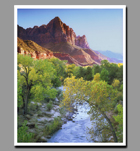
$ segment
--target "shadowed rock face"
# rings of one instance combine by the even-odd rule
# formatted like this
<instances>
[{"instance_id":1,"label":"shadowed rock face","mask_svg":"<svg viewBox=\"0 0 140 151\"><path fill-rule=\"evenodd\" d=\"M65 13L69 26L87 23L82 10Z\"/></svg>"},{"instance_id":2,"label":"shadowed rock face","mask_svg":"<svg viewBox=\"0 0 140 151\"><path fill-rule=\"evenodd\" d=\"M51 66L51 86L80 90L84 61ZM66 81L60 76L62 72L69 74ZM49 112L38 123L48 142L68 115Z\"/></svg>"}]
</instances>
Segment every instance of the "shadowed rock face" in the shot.
<instances>
[{"instance_id":1,"label":"shadowed rock face","mask_svg":"<svg viewBox=\"0 0 140 151\"><path fill-rule=\"evenodd\" d=\"M84 34L81 38L80 36L76 37L76 35L72 28L71 28L61 21L59 17L56 17L50 21L47 25L43 25L39 27L37 26L32 27L34 28L29 28L25 29L19 26L18 27L18 37L24 40L32 40L36 42L36 43L40 45L49 43L50 42L57 43L64 42L68 42L72 44L72 45L76 45L81 47L82 48L89 48L88 43Z\"/></svg>"}]
</instances>

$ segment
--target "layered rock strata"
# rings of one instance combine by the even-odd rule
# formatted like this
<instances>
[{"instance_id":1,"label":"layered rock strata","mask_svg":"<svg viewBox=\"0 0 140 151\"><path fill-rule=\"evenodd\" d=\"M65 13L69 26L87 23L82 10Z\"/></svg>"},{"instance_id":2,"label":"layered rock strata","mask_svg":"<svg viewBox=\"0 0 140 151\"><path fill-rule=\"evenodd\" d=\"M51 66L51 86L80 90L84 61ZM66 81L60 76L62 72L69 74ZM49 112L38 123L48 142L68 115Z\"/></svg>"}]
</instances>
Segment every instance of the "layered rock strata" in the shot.
<instances>
[{"instance_id":1,"label":"layered rock strata","mask_svg":"<svg viewBox=\"0 0 140 151\"><path fill-rule=\"evenodd\" d=\"M71 28L61 21L59 17L56 17L50 21L47 25L43 25L39 27L37 26L32 27L34 28L29 28L25 29L19 26L18 27L18 37L24 40L32 40L36 42L36 43L40 45L45 44L50 42L57 43L64 42L68 42L72 44L72 45L76 45L81 47L82 48L89 48L89 46L85 35L81 36L83 37L77 36L76 38L76 35L72 28Z\"/></svg>"}]
</instances>

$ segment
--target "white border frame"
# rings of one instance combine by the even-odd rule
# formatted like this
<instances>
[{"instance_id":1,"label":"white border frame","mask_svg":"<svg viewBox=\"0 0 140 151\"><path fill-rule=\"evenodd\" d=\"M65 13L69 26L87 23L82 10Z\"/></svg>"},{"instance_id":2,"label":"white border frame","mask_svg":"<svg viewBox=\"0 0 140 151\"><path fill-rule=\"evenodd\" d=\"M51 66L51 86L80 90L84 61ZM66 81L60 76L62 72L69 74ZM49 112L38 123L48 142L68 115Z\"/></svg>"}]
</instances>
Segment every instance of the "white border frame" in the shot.
<instances>
[{"instance_id":1,"label":"white border frame","mask_svg":"<svg viewBox=\"0 0 140 151\"><path fill-rule=\"evenodd\" d=\"M14 146L94 146L117 146L126 146L126 5L15 5L14 8ZM18 143L17 140L17 14L17 9L22 9L20 8L25 9L57 9L55 8L60 9L123 9L123 87L124 85L123 90L123 143Z\"/></svg>"}]
</instances>

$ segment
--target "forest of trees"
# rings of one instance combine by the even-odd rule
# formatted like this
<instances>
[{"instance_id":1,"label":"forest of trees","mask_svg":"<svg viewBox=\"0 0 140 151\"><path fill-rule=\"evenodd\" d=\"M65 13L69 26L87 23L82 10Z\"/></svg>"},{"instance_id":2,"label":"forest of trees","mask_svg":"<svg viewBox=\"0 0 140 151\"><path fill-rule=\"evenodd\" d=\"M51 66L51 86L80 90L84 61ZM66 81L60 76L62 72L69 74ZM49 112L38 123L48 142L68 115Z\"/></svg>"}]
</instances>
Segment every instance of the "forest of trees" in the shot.
<instances>
[{"instance_id":1,"label":"forest of trees","mask_svg":"<svg viewBox=\"0 0 140 151\"><path fill-rule=\"evenodd\" d=\"M121 64L110 63L106 60L101 61L101 65L96 65L85 67L81 67L74 65L76 64L67 65L67 61L61 61L56 58L47 59L43 60L35 60L28 56L18 55L18 61L17 76L18 80L17 87L18 100L17 104L18 109L22 108L24 111L24 115L31 111L28 110L28 105L31 100L35 102L39 102L47 98L55 98L58 92L56 88L64 84L65 91L63 93L63 99L60 104L61 107L65 107L66 109L71 110L72 104L75 102L82 102L87 101L91 108L90 113L93 115L91 120L96 119L96 123L97 127L96 131L92 129L89 129L89 133L91 134L93 141L95 135L101 135L104 142L111 136L113 136L114 142L123 142L123 65Z\"/></svg>"}]
</instances>

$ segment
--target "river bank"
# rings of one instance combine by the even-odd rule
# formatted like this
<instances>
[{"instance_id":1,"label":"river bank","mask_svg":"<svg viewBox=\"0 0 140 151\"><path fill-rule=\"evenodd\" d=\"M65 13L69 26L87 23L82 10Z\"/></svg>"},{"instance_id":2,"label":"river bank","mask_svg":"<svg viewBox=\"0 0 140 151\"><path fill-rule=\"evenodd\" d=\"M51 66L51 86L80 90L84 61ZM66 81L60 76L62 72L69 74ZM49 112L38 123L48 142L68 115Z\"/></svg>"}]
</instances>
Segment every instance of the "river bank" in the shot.
<instances>
[{"instance_id":1,"label":"river bank","mask_svg":"<svg viewBox=\"0 0 140 151\"><path fill-rule=\"evenodd\" d=\"M23 111L21 108L18 114L18 128L21 127L25 120L27 121L26 127L27 126L28 128L27 133L33 133L34 135L34 137L31 142L47 142L51 137L54 132L60 129L61 129L62 125L66 123L68 120L72 120L72 117L74 113L74 109L73 112L66 111L66 110L59 107L59 104L61 100L59 96L59 99L57 98L54 99L52 104L52 108L49 110L48 111L47 105L48 103L44 102L46 101L39 103L31 102L30 105L28 114L24 115L23 116ZM48 133L48 126L49 126L55 122L56 120L57 124L56 126L55 124L55 128ZM59 88L62 92L63 89L63 86Z\"/></svg>"}]
</instances>

